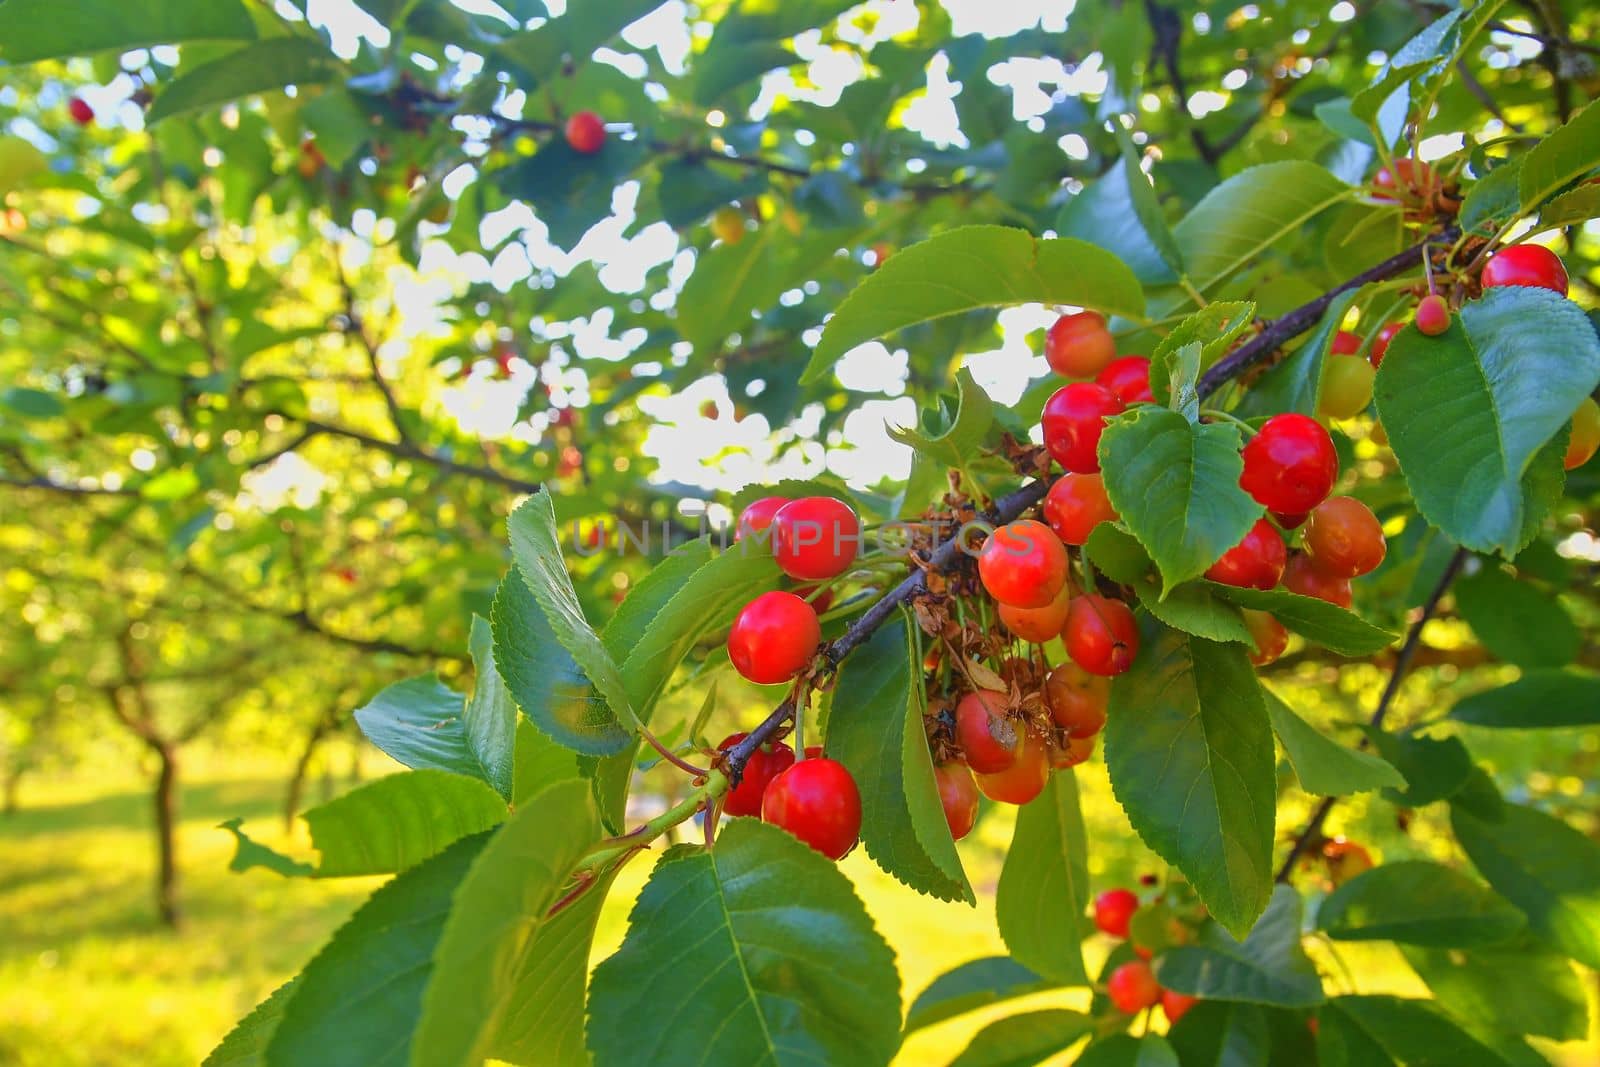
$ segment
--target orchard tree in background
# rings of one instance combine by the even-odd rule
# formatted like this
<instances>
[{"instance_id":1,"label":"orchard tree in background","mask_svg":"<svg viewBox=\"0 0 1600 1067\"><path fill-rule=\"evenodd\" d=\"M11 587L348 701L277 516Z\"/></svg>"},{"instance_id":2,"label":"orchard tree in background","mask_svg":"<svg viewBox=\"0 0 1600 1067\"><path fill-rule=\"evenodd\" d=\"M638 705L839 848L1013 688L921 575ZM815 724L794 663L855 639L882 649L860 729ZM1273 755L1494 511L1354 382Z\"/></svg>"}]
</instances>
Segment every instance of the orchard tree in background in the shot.
<instances>
[{"instance_id":1,"label":"orchard tree in background","mask_svg":"<svg viewBox=\"0 0 1600 1067\"><path fill-rule=\"evenodd\" d=\"M0 459L7 642L0 665L8 760L88 721L120 723L154 755L158 812L180 744L204 731L298 729L307 753L351 714L366 738L406 768L304 812L316 857L285 856L239 834L237 862L295 877L395 876L217 1048L212 1063L888 1063L908 1034L970 1010L1049 990L1090 990L1083 1009L1018 1010L985 1027L952 1063L1029 1064L1075 1049L1090 1063L1526 1064L1590 1029L1581 975L1600 965L1600 848L1581 730L1599 723L1596 234L1600 205L1599 15L1581 2L1170 4L1088 0L1026 19L927 2L504 3L487 15L439 1L355 0L356 39L284 3L1 2ZM999 804L1017 809L994 906L1009 956L969 961L903 1004L894 954L833 861L857 847L907 888L962 907L977 901L955 842ZM667 481L650 458L663 402L712 380L727 391L706 425L757 419L806 476L720 495ZM861 485L831 472L873 411L849 364L896 359L922 418L891 433L913 453L909 477ZM1114 797L1145 847L1145 879L1093 883L1076 767L1102 758ZM1001 310L1023 305L1061 312L1031 343L1041 371L1014 402L995 403L964 358L1007 345ZM1432 996L1364 994L1337 945L1392 942ZM618 870L653 863L618 951L589 969L595 923ZM1549 731L1577 793L1505 765L1496 730ZM521 401L501 431L473 430L462 406L492 381ZM1383 847L1336 833L1350 796L1394 825ZM730 690L741 694L736 733L707 736ZM733 517L718 537L689 538L706 514ZM1114 946L1093 974L1082 947L1094 937Z\"/></svg>"}]
</instances>

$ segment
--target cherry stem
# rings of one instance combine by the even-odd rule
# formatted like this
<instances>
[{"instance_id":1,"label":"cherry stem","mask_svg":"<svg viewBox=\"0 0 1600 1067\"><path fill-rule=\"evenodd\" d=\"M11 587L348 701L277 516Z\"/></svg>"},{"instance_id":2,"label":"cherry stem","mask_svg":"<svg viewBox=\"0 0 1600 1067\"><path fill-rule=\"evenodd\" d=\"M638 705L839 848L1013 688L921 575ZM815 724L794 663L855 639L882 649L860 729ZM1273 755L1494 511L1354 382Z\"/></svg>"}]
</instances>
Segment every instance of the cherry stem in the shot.
<instances>
[{"instance_id":1,"label":"cherry stem","mask_svg":"<svg viewBox=\"0 0 1600 1067\"><path fill-rule=\"evenodd\" d=\"M1206 418L1230 423L1239 428L1246 438L1252 437L1257 433L1257 429L1244 420L1227 412L1211 408L1201 408L1199 414Z\"/></svg>"},{"instance_id":2,"label":"cherry stem","mask_svg":"<svg viewBox=\"0 0 1600 1067\"><path fill-rule=\"evenodd\" d=\"M641 723L638 728L641 737L667 761L695 778L704 778L708 773L707 769L699 767L682 759L665 746L650 730Z\"/></svg>"},{"instance_id":3,"label":"cherry stem","mask_svg":"<svg viewBox=\"0 0 1600 1067\"><path fill-rule=\"evenodd\" d=\"M1420 646L1422 633L1427 624L1434 616L1442 599L1462 569L1468 554L1467 548L1458 546L1409 629L1369 723L1373 729L1381 728L1403 680ZM1326 819L1339 798L1329 795L1317 806L1305 827L1300 831L1276 876L1276 882L1288 883L1295 865L1319 833ZM1356 746L1359 750L1369 746L1369 738L1364 735Z\"/></svg>"}]
</instances>

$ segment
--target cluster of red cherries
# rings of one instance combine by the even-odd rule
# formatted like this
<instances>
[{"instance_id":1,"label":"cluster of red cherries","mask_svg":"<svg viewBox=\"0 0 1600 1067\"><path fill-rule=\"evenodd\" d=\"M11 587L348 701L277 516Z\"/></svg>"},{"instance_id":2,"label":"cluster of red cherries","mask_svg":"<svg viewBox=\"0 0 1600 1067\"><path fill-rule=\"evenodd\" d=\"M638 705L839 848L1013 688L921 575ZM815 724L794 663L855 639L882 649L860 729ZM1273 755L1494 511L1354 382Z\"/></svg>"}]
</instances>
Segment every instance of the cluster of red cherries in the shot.
<instances>
[{"instance_id":1,"label":"cluster of red cherries","mask_svg":"<svg viewBox=\"0 0 1600 1067\"><path fill-rule=\"evenodd\" d=\"M1106 993L1113 1006L1122 1013L1131 1015L1159 1004L1170 1024L1175 1024L1200 998L1161 988L1149 963L1154 953L1150 948L1141 945L1134 940L1132 946L1138 958L1119 965L1106 979ZM1096 927L1108 936L1130 941L1130 924L1140 905L1139 897L1128 888L1115 888L1101 893L1093 900L1093 917ZM1174 919L1167 933L1181 942L1189 937L1188 926Z\"/></svg>"}]
</instances>

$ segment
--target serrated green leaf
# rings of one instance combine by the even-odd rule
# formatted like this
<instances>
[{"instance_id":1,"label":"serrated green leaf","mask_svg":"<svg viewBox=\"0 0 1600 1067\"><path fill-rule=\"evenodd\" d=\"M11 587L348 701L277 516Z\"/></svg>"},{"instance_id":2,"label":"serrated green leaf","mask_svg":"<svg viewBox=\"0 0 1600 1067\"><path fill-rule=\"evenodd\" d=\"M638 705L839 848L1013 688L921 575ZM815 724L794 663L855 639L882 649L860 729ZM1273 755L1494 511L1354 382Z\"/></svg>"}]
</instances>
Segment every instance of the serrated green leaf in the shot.
<instances>
[{"instance_id":1,"label":"serrated green leaf","mask_svg":"<svg viewBox=\"0 0 1600 1067\"><path fill-rule=\"evenodd\" d=\"M1600 109L1590 104L1545 138L1524 156L1519 175L1519 191L1523 212L1530 213L1565 186L1600 165Z\"/></svg>"},{"instance_id":2,"label":"serrated green leaf","mask_svg":"<svg viewBox=\"0 0 1600 1067\"><path fill-rule=\"evenodd\" d=\"M1575 727L1600 724L1600 676L1575 670L1557 671L1528 671L1518 680L1507 685L1473 694L1457 702L1450 714L1451 718L1480 727L1519 729Z\"/></svg>"},{"instance_id":3,"label":"serrated green leaf","mask_svg":"<svg viewBox=\"0 0 1600 1067\"><path fill-rule=\"evenodd\" d=\"M1114 253L1128 266L1140 282L1150 286L1177 282L1176 264L1181 261L1181 255L1159 214L1141 213L1136 198L1155 199L1149 180L1124 156L1081 192L1066 201L1056 219L1055 231L1062 236L1081 240Z\"/></svg>"},{"instance_id":4,"label":"serrated green leaf","mask_svg":"<svg viewBox=\"0 0 1600 1067\"><path fill-rule=\"evenodd\" d=\"M481 766L485 780L505 799L510 800L513 792L515 739L517 720L517 708L495 664L490 624L480 616L473 615L468 646L475 665L474 689L463 710L463 722L467 744Z\"/></svg>"},{"instance_id":5,"label":"serrated green leaf","mask_svg":"<svg viewBox=\"0 0 1600 1067\"><path fill-rule=\"evenodd\" d=\"M963 468L976 456L993 423L994 405L987 393L978 386L967 368L963 367L956 372L957 397L952 413L946 404L942 425L930 424L929 411L924 411L924 426L920 429L890 427L887 432L895 440L910 447L919 455L925 455L944 467Z\"/></svg>"},{"instance_id":6,"label":"serrated green leaf","mask_svg":"<svg viewBox=\"0 0 1600 1067\"><path fill-rule=\"evenodd\" d=\"M356 723L370 742L399 763L413 769L434 769L474 778L492 785L489 775L469 741L463 716L464 696L445 685L432 673L389 685L354 713Z\"/></svg>"},{"instance_id":7,"label":"serrated green leaf","mask_svg":"<svg viewBox=\"0 0 1600 1067\"><path fill-rule=\"evenodd\" d=\"M1162 986L1207 1000L1230 1000L1292 1008L1311 1007L1324 1001L1321 978L1301 946L1301 898L1292 887L1280 885L1276 888L1266 909L1241 943L1217 925L1204 928L1197 943L1173 948L1161 955L1155 963L1156 977Z\"/></svg>"},{"instance_id":8,"label":"serrated green leaf","mask_svg":"<svg viewBox=\"0 0 1600 1067\"><path fill-rule=\"evenodd\" d=\"M1493 1033L1527 1034L1565 1041L1582 1039L1588 1032L1588 1002L1581 982L1569 959L1532 937L1526 935L1500 944L1451 949L1402 946L1404 957L1445 1009L1483 1040Z\"/></svg>"},{"instance_id":9,"label":"serrated green leaf","mask_svg":"<svg viewBox=\"0 0 1600 1067\"><path fill-rule=\"evenodd\" d=\"M1375 381L1377 407L1412 495L1424 517L1456 542L1473 549L1514 555L1529 538L1530 507L1524 481L1536 464L1559 467L1560 456L1544 446L1565 427L1573 409L1600 383L1600 340L1579 308L1548 290L1531 287L1499 287L1464 306L1445 334L1429 338L1410 325L1392 339Z\"/></svg>"},{"instance_id":10,"label":"serrated green leaf","mask_svg":"<svg viewBox=\"0 0 1600 1067\"><path fill-rule=\"evenodd\" d=\"M451 910L454 892L490 837L486 834L460 840L437 856L401 874L375 892L304 968L267 1048L266 1063L272 1067L296 1067L308 1063L370 1067L402 1067L410 1062L410 1048L424 993L434 969L433 955Z\"/></svg>"},{"instance_id":11,"label":"serrated green leaf","mask_svg":"<svg viewBox=\"0 0 1600 1067\"><path fill-rule=\"evenodd\" d=\"M1269 612L1287 628L1309 641L1345 656L1367 656L1389 646L1397 635L1368 622L1352 612L1317 598L1303 596L1283 589L1257 590L1207 582L1199 583L1216 597L1245 608Z\"/></svg>"},{"instance_id":12,"label":"serrated green leaf","mask_svg":"<svg viewBox=\"0 0 1600 1067\"><path fill-rule=\"evenodd\" d=\"M637 899L621 949L597 967L592 980L588 1044L598 1067L685 1062L800 1064L815 1063L887 1064L899 1045L899 981L893 958L847 879L831 861L778 828L743 817L726 823L713 850L682 845L665 854Z\"/></svg>"},{"instance_id":13,"label":"serrated green leaf","mask_svg":"<svg viewBox=\"0 0 1600 1067\"><path fill-rule=\"evenodd\" d=\"M1197 384L1201 368L1202 345L1196 341L1184 345L1161 357L1161 375L1165 387L1169 394L1169 407L1192 423L1199 422L1200 398L1197 391Z\"/></svg>"},{"instance_id":14,"label":"serrated green leaf","mask_svg":"<svg viewBox=\"0 0 1600 1067\"><path fill-rule=\"evenodd\" d=\"M1254 320L1255 303L1246 301L1219 301L1210 304L1185 318L1165 337L1158 342L1151 354L1150 386L1157 403L1166 404L1170 401L1168 361L1175 350L1198 341L1201 346L1199 367L1202 371L1217 362Z\"/></svg>"},{"instance_id":15,"label":"serrated green leaf","mask_svg":"<svg viewBox=\"0 0 1600 1067\"><path fill-rule=\"evenodd\" d=\"M1457 840L1488 883L1526 915L1531 929L1586 967L1600 967L1600 845L1560 820L1527 806L1505 803L1498 821L1486 820L1453 804L1450 817Z\"/></svg>"},{"instance_id":16,"label":"serrated green leaf","mask_svg":"<svg viewBox=\"0 0 1600 1067\"><path fill-rule=\"evenodd\" d=\"M1400 788L1407 784L1400 772L1381 758L1338 743L1304 721L1269 688L1263 687L1263 693L1273 728L1293 767L1303 790L1317 795L1340 796L1387 787Z\"/></svg>"},{"instance_id":17,"label":"serrated green leaf","mask_svg":"<svg viewBox=\"0 0 1600 1067\"><path fill-rule=\"evenodd\" d=\"M602 4L581 3L570 5L564 15L550 20L533 30L513 35L498 45L497 50L540 83L547 82L561 73L568 62L575 64L587 63L598 48L632 23L661 5L662 0L609 0Z\"/></svg>"},{"instance_id":18,"label":"serrated green leaf","mask_svg":"<svg viewBox=\"0 0 1600 1067\"><path fill-rule=\"evenodd\" d=\"M1297 231L1317 215L1352 195L1352 189L1320 165L1294 159L1250 167L1224 181L1205 196L1172 230L1194 286L1205 293Z\"/></svg>"},{"instance_id":19,"label":"serrated green leaf","mask_svg":"<svg viewBox=\"0 0 1600 1067\"><path fill-rule=\"evenodd\" d=\"M1469 232L1480 232L1486 236L1492 236L1499 226L1516 216L1520 210L1519 178L1523 156L1511 156L1470 186L1458 217L1463 230Z\"/></svg>"},{"instance_id":20,"label":"serrated green leaf","mask_svg":"<svg viewBox=\"0 0 1600 1067\"><path fill-rule=\"evenodd\" d=\"M1238 484L1243 466L1238 429L1226 423L1195 424L1174 411L1143 406L1109 423L1101 438L1099 453L1106 491L1122 520L1155 562L1161 574L1163 598L1180 583L1199 576L1244 537L1263 510Z\"/></svg>"},{"instance_id":21,"label":"serrated green leaf","mask_svg":"<svg viewBox=\"0 0 1600 1067\"><path fill-rule=\"evenodd\" d=\"M821 380L839 358L854 347L916 323L982 308L1034 302L1084 306L1133 319L1143 318L1143 293L1131 270L1111 253L1073 238L1037 239L1023 230L999 226L960 226L899 251L852 291L829 320L801 380L805 383Z\"/></svg>"},{"instance_id":22,"label":"serrated green leaf","mask_svg":"<svg viewBox=\"0 0 1600 1067\"><path fill-rule=\"evenodd\" d=\"M0 60L15 64L85 55L106 50L124 51L142 47L199 40L247 40L256 37L255 25L239 0L76 0L70 17L64 17L58 0L12 0L0 6Z\"/></svg>"},{"instance_id":23,"label":"serrated green leaf","mask_svg":"<svg viewBox=\"0 0 1600 1067\"><path fill-rule=\"evenodd\" d=\"M915 999L908 1012L904 1028L907 1034L991 1004L1056 987L1054 983L1009 957L995 956L969 961L939 976Z\"/></svg>"},{"instance_id":24,"label":"serrated green leaf","mask_svg":"<svg viewBox=\"0 0 1600 1067\"><path fill-rule=\"evenodd\" d=\"M1019 810L1013 837L996 890L996 914L1001 935L1016 960L1045 976L1065 984L1086 984L1087 976L1082 959L1083 914L1088 904L1087 834L1082 819L1075 777L1069 769L1054 771L1044 791Z\"/></svg>"},{"instance_id":25,"label":"serrated green leaf","mask_svg":"<svg viewBox=\"0 0 1600 1067\"><path fill-rule=\"evenodd\" d=\"M1560 600L1508 574L1487 560L1477 573L1457 580L1453 588L1457 609L1486 649L1497 658L1527 668L1559 668L1574 661L1584 645L1583 635Z\"/></svg>"},{"instance_id":26,"label":"serrated green leaf","mask_svg":"<svg viewBox=\"0 0 1600 1067\"><path fill-rule=\"evenodd\" d=\"M342 65L318 39L294 36L273 38L252 43L193 69L183 69L157 97L147 113L147 122L153 124L171 116L216 106L258 93L283 89L287 86L319 84L333 79L343 70Z\"/></svg>"},{"instance_id":27,"label":"serrated green leaf","mask_svg":"<svg viewBox=\"0 0 1600 1067\"><path fill-rule=\"evenodd\" d=\"M545 789L515 813L480 852L456 892L453 906L434 954L435 966L450 980L430 984L424 996L411 1051L411 1062L418 1067L480 1064L495 1046L503 1018L517 1010L524 992L516 979L527 968L532 952L550 947L539 942L551 906L560 898L572 869L602 833L588 784L573 779ZM568 1012L564 1033L548 1034L553 1044L565 1038L569 1061L581 1058L581 1014L575 1018ZM569 974L574 985L581 991L581 974Z\"/></svg>"},{"instance_id":28,"label":"serrated green leaf","mask_svg":"<svg viewBox=\"0 0 1600 1067\"><path fill-rule=\"evenodd\" d=\"M1319 1014L1318 1053L1322 1067L1385 1067L1385 1063L1411 1067L1509 1067L1505 1059L1467 1034L1431 1001L1390 996L1342 996L1331 999Z\"/></svg>"},{"instance_id":29,"label":"serrated green leaf","mask_svg":"<svg viewBox=\"0 0 1600 1067\"><path fill-rule=\"evenodd\" d=\"M1600 186L1589 181L1578 187L1552 198L1540 211L1540 222L1542 227L1548 228L1565 227L1584 223L1600 217Z\"/></svg>"},{"instance_id":30,"label":"serrated green leaf","mask_svg":"<svg viewBox=\"0 0 1600 1067\"><path fill-rule=\"evenodd\" d=\"M888 873L912 888L945 900L976 902L955 848L940 801L923 722L925 695L920 660L915 656L909 627L903 615L884 625L842 664L830 714L827 751L849 769L862 794L862 841L870 857Z\"/></svg>"},{"instance_id":31,"label":"serrated green leaf","mask_svg":"<svg viewBox=\"0 0 1600 1067\"><path fill-rule=\"evenodd\" d=\"M698 353L714 353L731 334L753 328L755 314L768 312L783 292L810 279L850 237L835 230L792 237L782 226L770 225L753 232L735 245L721 245L701 254L677 302L677 327Z\"/></svg>"},{"instance_id":32,"label":"serrated green leaf","mask_svg":"<svg viewBox=\"0 0 1600 1067\"><path fill-rule=\"evenodd\" d=\"M1272 888L1271 858L1275 808L1274 755L1271 728L1255 676L1241 645L1214 643L1166 629L1146 628L1142 647L1130 671L1114 680L1105 735L1105 753L1114 793L1144 842L1184 873L1214 916L1230 930L1242 936L1266 907Z\"/></svg>"},{"instance_id":33,"label":"serrated green leaf","mask_svg":"<svg viewBox=\"0 0 1600 1067\"><path fill-rule=\"evenodd\" d=\"M604 699L620 725L630 733L637 732L639 721L620 668L585 617L561 556L553 500L543 488L517 508L508 521L512 552L517 572L535 599L556 639Z\"/></svg>"},{"instance_id":34,"label":"serrated green leaf","mask_svg":"<svg viewBox=\"0 0 1600 1067\"><path fill-rule=\"evenodd\" d=\"M1336 940L1387 940L1432 947L1457 947L1488 944L1508 939L1525 926L1523 914L1497 894L1452 868L1421 860L1404 860L1385 863L1362 873L1339 887L1322 903L1317 916L1318 927Z\"/></svg>"},{"instance_id":35,"label":"serrated green leaf","mask_svg":"<svg viewBox=\"0 0 1600 1067\"><path fill-rule=\"evenodd\" d=\"M410 868L436 854L456 840L491 829L506 818L506 801L481 780L439 770L414 770L369 782L338 798L302 813L321 858L315 873L318 878L396 873Z\"/></svg>"},{"instance_id":36,"label":"serrated green leaf","mask_svg":"<svg viewBox=\"0 0 1600 1067\"><path fill-rule=\"evenodd\" d=\"M1094 1020L1079 1012L1060 1009L1050 1009L1008 1016L990 1024L976 1034L964 1050L950 1063L949 1067L1032 1067L1067 1049L1094 1031Z\"/></svg>"},{"instance_id":37,"label":"serrated green leaf","mask_svg":"<svg viewBox=\"0 0 1600 1067\"><path fill-rule=\"evenodd\" d=\"M1178 630L1215 641L1254 644L1238 608L1214 595L1205 583L1187 582L1175 588L1164 599L1158 572L1144 548L1130 535L1113 525L1103 522L1091 535L1084 548L1096 570L1117 582L1132 588L1142 604L1155 618Z\"/></svg>"},{"instance_id":38,"label":"serrated green leaf","mask_svg":"<svg viewBox=\"0 0 1600 1067\"><path fill-rule=\"evenodd\" d=\"M200 1067L265 1067L267 1046L281 1019L285 1008L298 983L298 979L292 979L279 987L234 1026L202 1063Z\"/></svg>"}]
</instances>

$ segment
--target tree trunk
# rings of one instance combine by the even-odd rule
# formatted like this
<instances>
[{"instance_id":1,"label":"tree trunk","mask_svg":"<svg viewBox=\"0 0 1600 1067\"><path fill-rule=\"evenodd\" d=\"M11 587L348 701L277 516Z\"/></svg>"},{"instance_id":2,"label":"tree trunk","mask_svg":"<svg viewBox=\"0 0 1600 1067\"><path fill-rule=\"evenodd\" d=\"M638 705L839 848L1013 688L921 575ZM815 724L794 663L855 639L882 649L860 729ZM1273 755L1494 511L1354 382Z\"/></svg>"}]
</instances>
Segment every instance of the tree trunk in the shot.
<instances>
[{"instance_id":1,"label":"tree trunk","mask_svg":"<svg viewBox=\"0 0 1600 1067\"><path fill-rule=\"evenodd\" d=\"M178 778L177 747L164 739L151 739L150 746L160 762L153 797L158 852L158 866L156 886L157 907L163 925L176 929L181 925L182 917L178 899L179 879L176 852L176 828L178 809L177 782Z\"/></svg>"},{"instance_id":2,"label":"tree trunk","mask_svg":"<svg viewBox=\"0 0 1600 1067\"><path fill-rule=\"evenodd\" d=\"M287 786L283 814L285 831L292 831L295 819L302 806L305 785L311 764L319 746L331 727L327 719L323 719L316 724L307 736L306 741Z\"/></svg>"}]
</instances>

